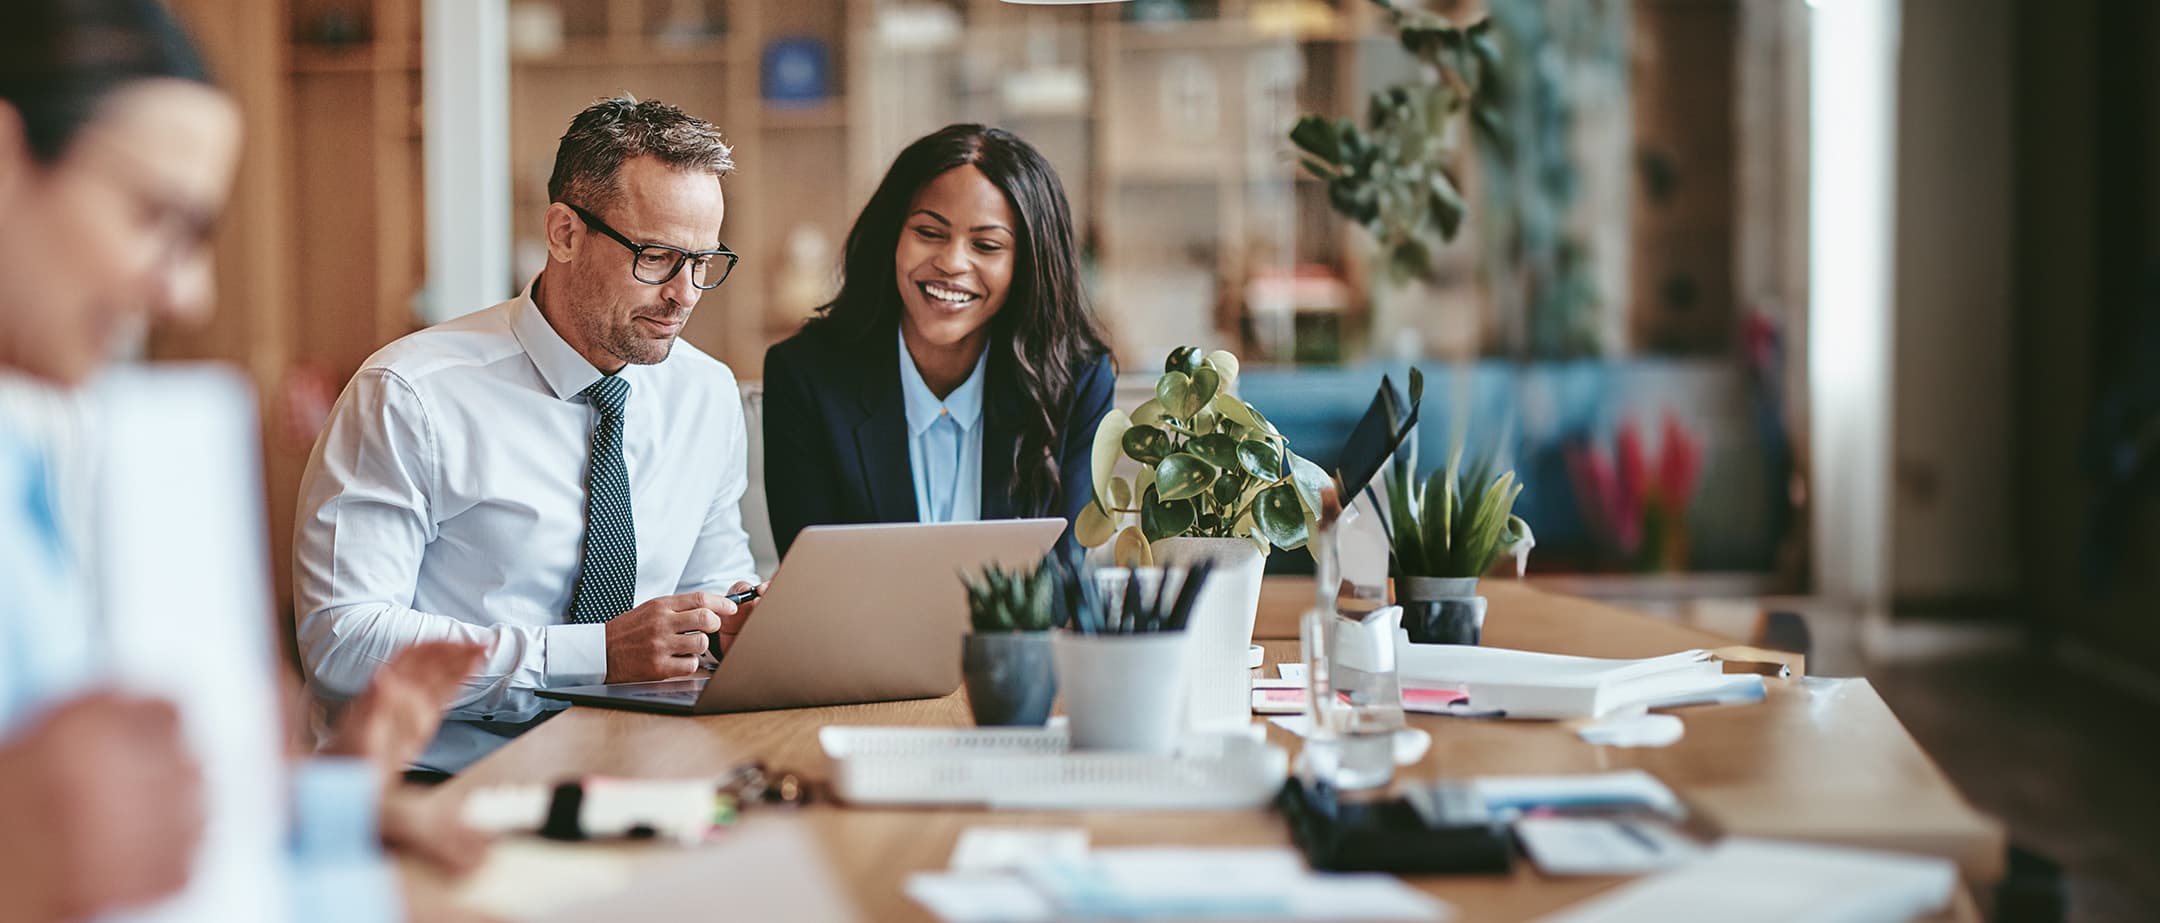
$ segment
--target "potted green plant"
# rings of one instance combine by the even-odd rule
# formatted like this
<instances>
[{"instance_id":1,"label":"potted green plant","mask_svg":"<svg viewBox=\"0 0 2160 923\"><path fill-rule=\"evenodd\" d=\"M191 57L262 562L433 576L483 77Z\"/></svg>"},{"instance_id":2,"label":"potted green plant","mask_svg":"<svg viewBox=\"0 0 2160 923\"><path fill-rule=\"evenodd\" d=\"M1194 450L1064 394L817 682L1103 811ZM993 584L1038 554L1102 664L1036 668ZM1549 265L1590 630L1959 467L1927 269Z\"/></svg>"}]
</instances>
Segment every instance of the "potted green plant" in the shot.
<instances>
[{"instance_id":1,"label":"potted green plant","mask_svg":"<svg viewBox=\"0 0 2160 923\"><path fill-rule=\"evenodd\" d=\"M1061 558L1045 565L1052 574L1054 603L1072 614L1068 629L1053 633L1051 646L1063 692L1072 746L1076 749L1170 752L1188 725L1183 700L1188 691L1192 635L1189 624L1209 578L1210 565L1204 562L1190 569L1149 567L1091 569Z\"/></svg>"},{"instance_id":2,"label":"potted green plant","mask_svg":"<svg viewBox=\"0 0 2160 923\"><path fill-rule=\"evenodd\" d=\"M1457 236L1467 213L1461 174L1465 135L1472 130L1489 143L1504 146L1499 55L1489 18L1460 26L1438 13L1398 0L1371 0L1384 9L1403 49L1420 63L1415 79L1381 88L1370 96L1365 128L1349 120L1307 115L1297 121L1289 134L1307 171L1325 182L1331 207L1369 232L1382 251L1385 266L1396 281L1424 278L1433 272L1433 249Z\"/></svg>"},{"instance_id":3,"label":"potted green plant","mask_svg":"<svg viewBox=\"0 0 2160 923\"><path fill-rule=\"evenodd\" d=\"M1240 367L1233 353L1182 347L1170 352L1152 398L1129 413L1113 408L1098 425L1093 444L1094 501L1082 510L1075 533L1085 547L1110 549L1111 561L1124 567L1212 565L1214 576L1191 616L1194 652L1189 722L1198 730L1250 723L1250 669L1247 660L1267 552L1272 548L1293 549L1304 546L1315 527L1330 478L1322 469L1291 451L1287 441L1260 411L1234 394Z\"/></svg>"},{"instance_id":4,"label":"potted green plant","mask_svg":"<svg viewBox=\"0 0 2160 923\"><path fill-rule=\"evenodd\" d=\"M971 578L965 578L973 632L963 639L962 661L964 681L975 722L982 726L1041 726L1048 720L1058 685L1049 646L1049 632L1058 625L1051 597L1055 579L1048 569L1040 567L1009 571L990 565Z\"/></svg>"},{"instance_id":5,"label":"potted green plant","mask_svg":"<svg viewBox=\"0 0 2160 923\"><path fill-rule=\"evenodd\" d=\"M1512 470L1494 475L1491 461L1483 462L1464 474L1459 444L1444 469L1434 471L1421 485L1414 475L1414 454L1401 456L1382 476L1388 503L1386 514L1396 601L1402 608L1402 628L1412 643L1479 644L1488 600L1477 594L1477 581L1502 554L1514 556L1519 572L1534 541L1529 525L1511 510L1522 489Z\"/></svg>"}]
</instances>

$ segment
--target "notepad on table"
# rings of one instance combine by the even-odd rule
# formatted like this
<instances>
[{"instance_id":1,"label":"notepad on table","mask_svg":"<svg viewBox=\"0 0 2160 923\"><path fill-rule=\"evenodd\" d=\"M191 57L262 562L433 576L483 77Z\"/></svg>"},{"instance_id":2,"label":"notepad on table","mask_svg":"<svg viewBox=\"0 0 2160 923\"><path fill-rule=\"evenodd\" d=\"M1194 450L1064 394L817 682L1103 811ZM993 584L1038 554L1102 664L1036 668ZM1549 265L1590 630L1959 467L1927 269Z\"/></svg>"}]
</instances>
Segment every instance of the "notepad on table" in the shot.
<instances>
[{"instance_id":1,"label":"notepad on table","mask_svg":"<svg viewBox=\"0 0 2160 923\"><path fill-rule=\"evenodd\" d=\"M1592 718L1657 706L1665 702L1697 699L1728 688L1719 663L1705 650L1691 650L1644 659L1601 659L1468 645L1415 644L1398 634L1396 649L1400 675L1405 691L1414 688L1449 688L1465 690L1468 699L1452 709L1474 713L1538 719Z\"/></svg>"}]
</instances>

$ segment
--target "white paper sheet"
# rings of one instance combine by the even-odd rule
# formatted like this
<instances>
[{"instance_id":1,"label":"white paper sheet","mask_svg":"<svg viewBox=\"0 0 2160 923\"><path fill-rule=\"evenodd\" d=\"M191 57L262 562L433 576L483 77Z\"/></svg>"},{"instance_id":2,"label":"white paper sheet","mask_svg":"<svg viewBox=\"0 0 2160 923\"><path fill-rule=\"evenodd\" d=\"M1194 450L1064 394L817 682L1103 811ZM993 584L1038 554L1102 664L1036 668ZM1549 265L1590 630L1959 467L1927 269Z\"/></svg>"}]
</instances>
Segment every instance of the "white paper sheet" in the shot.
<instances>
[{"instance_id":1,"label":"white paper sheet","mask_svg":"<svg viewBox=\"0 0 2160 923\"><path fill-rule=\"evenodd\" d=\"M1700 855L1700 848L1666 824L1653 821L1618 818L1560 817L1523 818L1514 824L1515 834L1540 871L1553 876L1638 874L1679 864Z\"/></svg>"},{"instance_id":2,"label":"white paper sheet","mask_svg":"<svg viewBox=\"0 0 2160 923\"><path fill-rule=\"evenodd\" d=\"M1948 903L1957 880L1956 865L1941 858L1753 839L1727 839L1698 860L1614 890L1545 918L1546 923L1646 923L1683 920L1748 920L1837 921L1841 923L1899 923L1942 910Z\"/></svg>"}]
</instances>

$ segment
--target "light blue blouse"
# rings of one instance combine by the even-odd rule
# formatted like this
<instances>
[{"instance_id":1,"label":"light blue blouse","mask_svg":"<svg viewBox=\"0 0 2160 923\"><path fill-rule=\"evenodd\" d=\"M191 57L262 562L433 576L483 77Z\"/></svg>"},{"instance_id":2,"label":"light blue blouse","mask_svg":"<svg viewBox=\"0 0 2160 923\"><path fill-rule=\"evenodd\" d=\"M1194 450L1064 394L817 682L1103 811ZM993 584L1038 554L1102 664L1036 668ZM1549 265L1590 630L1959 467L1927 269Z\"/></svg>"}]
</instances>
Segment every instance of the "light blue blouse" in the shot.
<instances>
[{"instance_id":1,"label":"light blue blouse","mask_svg":"<svg viewBox=\"0 0 2160 923\"><path fill-rule=\"evenodd\" d=\"M920 374L902 334L897 333L902 396L910 435L910 455L919 521L927 523L974 521L980 519L983 437L983 414L987 348L966 380L942 400L935 396Z\"/></svg>"}]
</instances>

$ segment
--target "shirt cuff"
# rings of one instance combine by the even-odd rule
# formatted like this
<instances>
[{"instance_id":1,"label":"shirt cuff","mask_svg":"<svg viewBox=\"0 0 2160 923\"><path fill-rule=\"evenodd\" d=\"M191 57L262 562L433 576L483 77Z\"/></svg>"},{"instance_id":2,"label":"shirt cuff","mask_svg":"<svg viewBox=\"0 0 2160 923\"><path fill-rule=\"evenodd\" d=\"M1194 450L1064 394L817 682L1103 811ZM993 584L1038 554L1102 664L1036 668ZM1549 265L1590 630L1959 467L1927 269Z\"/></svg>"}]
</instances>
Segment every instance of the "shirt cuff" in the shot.
<instances>
[{"instance_id":1,"label":"shirt cuff","mask_svg":"<svg viewBox=\"0 0 2160 923\"><path fill-rule=\"evenodd\" d=\"M548 687L591 685L604 682L607 672L605 623L547 626L543 628L544 650L544 672Z\"/></svg>"}]
</instances>

